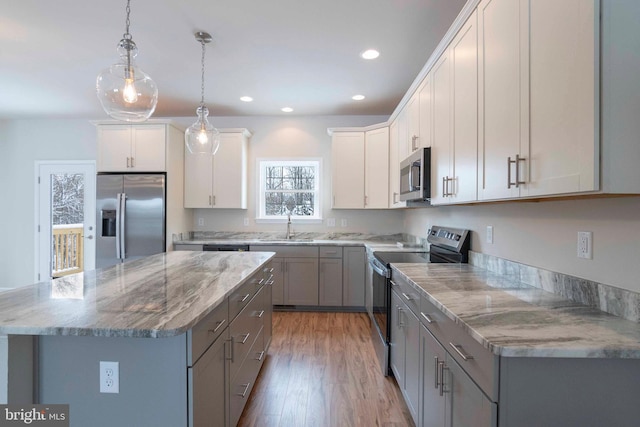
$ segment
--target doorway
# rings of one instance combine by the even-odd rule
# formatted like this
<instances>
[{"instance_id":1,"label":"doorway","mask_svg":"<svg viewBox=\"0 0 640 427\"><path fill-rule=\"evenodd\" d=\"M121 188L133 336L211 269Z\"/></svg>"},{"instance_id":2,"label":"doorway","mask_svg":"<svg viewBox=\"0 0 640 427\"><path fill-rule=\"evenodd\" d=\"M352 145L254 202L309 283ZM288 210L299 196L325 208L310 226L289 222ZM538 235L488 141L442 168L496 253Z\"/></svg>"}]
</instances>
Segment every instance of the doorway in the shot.
<instances>
[{"instance_id":1,"label":"doorway","mask_svg":"<svg viewBox=\"0 0 640 427\"><path fill-rule=\"evenodd\" d=\"M41 161L36 163L36 243L36 281L42 281L95 269L95 221L96 169L94 161Z\"/></svg>"}]
</instances>

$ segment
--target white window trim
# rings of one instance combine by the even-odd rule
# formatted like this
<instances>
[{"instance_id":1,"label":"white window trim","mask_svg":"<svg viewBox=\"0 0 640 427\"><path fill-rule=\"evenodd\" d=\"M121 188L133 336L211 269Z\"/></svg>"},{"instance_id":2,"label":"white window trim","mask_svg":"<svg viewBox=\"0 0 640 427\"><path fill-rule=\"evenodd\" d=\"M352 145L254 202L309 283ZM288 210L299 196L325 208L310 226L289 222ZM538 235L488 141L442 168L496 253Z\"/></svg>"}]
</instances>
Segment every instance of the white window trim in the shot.
<instances>
[{"instance_id":1,"label":"white window trim","mask_svg":"<svg viewBox=\"0 0 640 427\"><path fill-rule=\"evenodd\" d=\"M316 200L314 208L317 213L314 217L294 216L291 217L292 222L300 224L323 224L322 209L322 173L323 167L322 162L322 158L256 158L256 171L257 169L256 184L257 191L256 198L256 214L255 223L287 223L287 217L267 217L263 215L264 209L264 194L262 185L264 178L264 169L262 166L262 162L279 163L294 163L298 165L307 162L312 162L317 163L316 186Z\"/></svg>"}]
</instances>

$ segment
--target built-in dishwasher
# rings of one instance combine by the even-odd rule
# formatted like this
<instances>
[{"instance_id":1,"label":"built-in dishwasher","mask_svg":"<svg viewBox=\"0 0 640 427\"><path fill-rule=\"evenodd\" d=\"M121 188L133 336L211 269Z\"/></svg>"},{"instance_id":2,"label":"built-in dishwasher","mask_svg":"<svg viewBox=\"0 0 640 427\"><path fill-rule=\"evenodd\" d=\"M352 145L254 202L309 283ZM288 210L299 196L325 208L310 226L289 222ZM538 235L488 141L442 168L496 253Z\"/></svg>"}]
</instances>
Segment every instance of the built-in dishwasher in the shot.
<instances>
[{"instance_id":1,"label":"built-in dishwasher","mask_svg":"<svg viewBox=\"0 0 640 427\"><path fill-rule=\"evenodd\" d=\"M203 251L249 251L249 245L243 244L203 244Z\"/></svg>"}]
</instances>

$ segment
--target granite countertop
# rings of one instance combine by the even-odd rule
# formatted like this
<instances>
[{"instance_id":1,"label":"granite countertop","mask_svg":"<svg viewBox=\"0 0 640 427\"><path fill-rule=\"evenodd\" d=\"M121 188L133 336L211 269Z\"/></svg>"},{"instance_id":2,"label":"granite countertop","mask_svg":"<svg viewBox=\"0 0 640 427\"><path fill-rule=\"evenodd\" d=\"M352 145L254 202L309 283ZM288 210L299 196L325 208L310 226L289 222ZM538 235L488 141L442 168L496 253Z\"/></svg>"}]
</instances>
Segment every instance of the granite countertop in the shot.
<instances>
[{"instance_id":1,"label":"granite countertop","mask_svg":"<svg viewBox=\"0 0 640 427\"><path fill-rule=\"evenodd\" d=\"M73 275L12 290L0 294L0 334L102 336L125 337L167 337L182 334L191 328L221 303L275 254L271 252L203 252L175 251L156 255L106 268Z\"/></svg>"},{"instance_id":2,"label":"granite countertop","mask_svg":"<svg viewBox=\"0 0 640 427\"><path fill-rule=\"evenodd\" d=\"M463 328L477 341L494 354L505 357L618 358L640 358L640 324L611 315L597 309L569 301L557 295L525 284L513 277L497 274L466 264L394 264L392 274L399 274L405 277L409 283L448 317Z\"/></svg>"},{"instance_id":3,"label":"granite countertop","mask_svg":"<svg viewBox=\"0 0 640 427\"><path fill-rule=\"evenodd\" d=\"M405 242L407 236L400 234L383 235L358 233L327 233L311 232L295 233L293 239L285 239L283 234L278 232L195 232L191 238L174 240L173 244L201 245L208 244L231 244L261 246L277 245L290 246L363 246L371 253L377 251L405 251L412 252L427 251L424 247L413 244L413 246L399 247L398 242Z\"/></svg>"}]
</instances>

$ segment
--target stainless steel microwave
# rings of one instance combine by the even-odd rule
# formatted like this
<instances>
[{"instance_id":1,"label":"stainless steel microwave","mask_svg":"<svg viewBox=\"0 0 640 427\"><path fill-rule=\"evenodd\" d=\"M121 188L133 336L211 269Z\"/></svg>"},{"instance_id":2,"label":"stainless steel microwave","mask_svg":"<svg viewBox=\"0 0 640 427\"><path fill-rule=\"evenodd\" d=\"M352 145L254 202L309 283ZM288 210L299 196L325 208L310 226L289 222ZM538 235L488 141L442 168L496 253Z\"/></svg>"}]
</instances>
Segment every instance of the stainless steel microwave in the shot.
<instances>
[{"instance_id":1,"label":"stainless steel microwave","mask_svg":"<svg viewBox=\"0 0 640 427\"><path fill-rule=\"evenodd\" d=\"M431 148L421 148L400 163L400 201L409 201L430 199L430 194L431 184L430 180L431 174Z\"/></svg>"}]
</instances>

